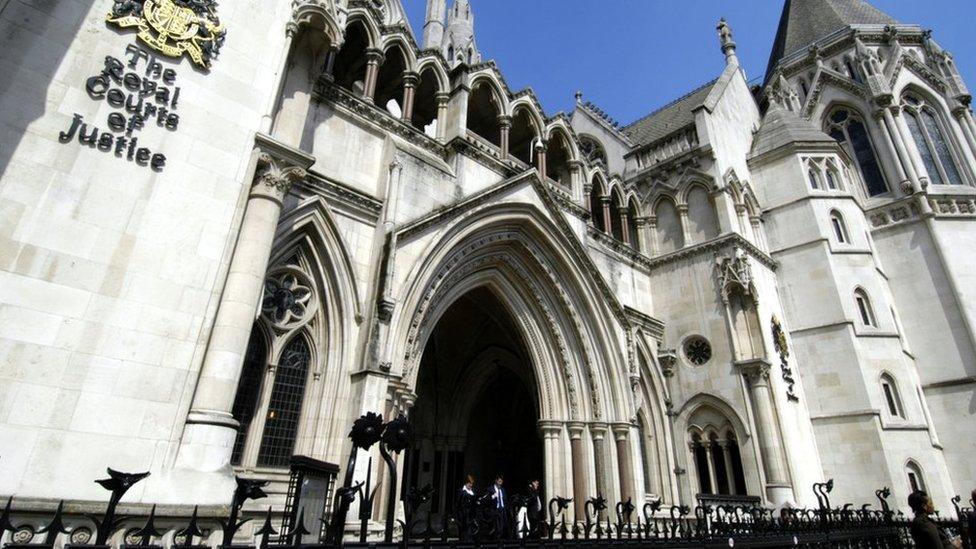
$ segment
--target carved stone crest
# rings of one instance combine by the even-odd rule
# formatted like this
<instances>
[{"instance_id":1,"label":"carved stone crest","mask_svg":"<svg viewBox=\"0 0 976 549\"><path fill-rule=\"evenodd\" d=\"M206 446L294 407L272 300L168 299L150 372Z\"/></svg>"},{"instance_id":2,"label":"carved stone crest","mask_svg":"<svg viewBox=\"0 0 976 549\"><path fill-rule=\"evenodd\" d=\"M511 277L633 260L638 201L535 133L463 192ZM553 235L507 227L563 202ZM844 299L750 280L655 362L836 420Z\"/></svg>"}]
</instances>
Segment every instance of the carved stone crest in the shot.
<instances>
[{"instance_id":1,"label":"carved stone crest","mask_svg":"<svg viewBox=\"0 0 976 549\"><path fill-rule=\"evenodd\" d=\"M736 247L731 256L720 256L716 258L717 280L723 301L727 304L733 289L739 288L744 294L756 299L756 295L753 286L753 276L747 255L741 248Z\"/></svg>"},{"instance_id":2,"label":"carved stone crest","mask_svg":"<svg viewBox=\"0 0 976 549\"><path fill-rule=\"evenodd\" d=\"M186 54L199 67L209 70L212 60L217 57L225 39L226 29L221 25L216 12L217 0L116 0L106 19L107 23L122 29L137 28L139 40L154 50L168 57L179 58Z\"/></svg>"}]
</instances>

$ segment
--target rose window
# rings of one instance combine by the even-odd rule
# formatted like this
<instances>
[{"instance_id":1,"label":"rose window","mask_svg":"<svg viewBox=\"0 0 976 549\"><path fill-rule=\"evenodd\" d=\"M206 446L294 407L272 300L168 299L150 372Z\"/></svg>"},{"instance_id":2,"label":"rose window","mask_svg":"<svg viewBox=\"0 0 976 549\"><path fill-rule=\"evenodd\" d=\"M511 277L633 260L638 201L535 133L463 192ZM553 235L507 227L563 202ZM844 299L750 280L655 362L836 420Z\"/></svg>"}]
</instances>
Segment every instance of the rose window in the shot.
<instances>
[{"instance_id":1,"label":"rose window","mask_svg":"<svg viewBox=\"0 0 976 549\"><path fill-rule=\"evenodd\" d=\"M686 341L684 347L684 353L686 357L692 364L700 366L708 362L712 356L712 350L708 341L702 337L698 336L694 336Z\"/></svg>"},{"instance_id":2,"label":"rose window","mask_svg":"<svg viewBox=\"0 0 976 549\"><path fill-rule=\"evenodd\" d=\"M274 326L281 328L292 328L309 319L314 311L315 305L311 282L299 271L291 269L286 269L281 271L270 273L265 282L262 309L263 314L271 321Z\"/></svg>"}]
</instances>

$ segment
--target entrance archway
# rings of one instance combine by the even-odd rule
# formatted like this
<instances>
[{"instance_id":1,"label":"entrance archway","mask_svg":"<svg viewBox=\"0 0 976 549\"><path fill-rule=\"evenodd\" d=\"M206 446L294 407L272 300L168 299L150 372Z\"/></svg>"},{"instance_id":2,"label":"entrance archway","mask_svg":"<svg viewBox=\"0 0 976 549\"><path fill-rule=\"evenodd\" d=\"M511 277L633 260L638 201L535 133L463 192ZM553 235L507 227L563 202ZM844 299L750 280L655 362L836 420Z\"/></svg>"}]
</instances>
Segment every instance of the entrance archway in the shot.
<instances>
[{"instance_id":1,"label":"entrance archway","mask_svg":"<svg viewBox=\"0 0 976 549\"><path fill-rule=\"evenodd\" d=\"M410 412L415 434L405 473L406 488L430 485L436 490L429 508L434 523L439 525L444 513L453 514L455 496L466 474L475 475L478 490L488 487L497 473L504 474L509 494L522 493L531 478L544 476L544 450L538 427L539 414L538 387L530 357L520 332L507 308L490 288L482 286L469 291L451 304L439 319L427 341L418 371L416 404Z\"/></svg>"}]
</instances>

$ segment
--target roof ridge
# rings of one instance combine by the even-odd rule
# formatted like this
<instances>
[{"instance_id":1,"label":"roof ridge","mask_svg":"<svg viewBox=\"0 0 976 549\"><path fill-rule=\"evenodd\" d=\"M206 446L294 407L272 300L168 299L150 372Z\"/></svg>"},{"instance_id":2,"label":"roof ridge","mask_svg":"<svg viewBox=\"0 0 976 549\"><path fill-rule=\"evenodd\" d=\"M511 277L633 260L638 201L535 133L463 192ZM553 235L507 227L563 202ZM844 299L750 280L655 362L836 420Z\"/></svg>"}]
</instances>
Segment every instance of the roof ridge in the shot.
<instances>
[{"instance_id":1,"label":"roof ridge","mask_svg":"<svg viewBox=\"0 0 976 549\"><path fill-rule=\"evenodd\" d=\"M668 108L673 106L704 89L715 84L720 79L717 77L699 86L679 97L651 112L626 125L621 126L621 131L625 131L630 128L652 117Z\"/></svg>"}]
</instances>

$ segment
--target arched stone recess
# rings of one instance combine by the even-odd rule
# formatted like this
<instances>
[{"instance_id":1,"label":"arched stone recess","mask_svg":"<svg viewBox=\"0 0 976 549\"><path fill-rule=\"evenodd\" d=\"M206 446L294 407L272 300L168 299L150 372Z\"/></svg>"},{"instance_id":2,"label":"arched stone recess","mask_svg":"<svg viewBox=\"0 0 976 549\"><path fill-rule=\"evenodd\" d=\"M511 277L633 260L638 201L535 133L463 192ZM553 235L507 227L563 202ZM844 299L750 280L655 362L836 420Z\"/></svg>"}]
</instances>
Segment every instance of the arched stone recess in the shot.
<instances>
[{"instance_id":1,"label":"arched stone recess","mask_svg":"<svg viewBox=\"0 0 976 549\"><path fill-rule=\"evenodd\" d=\"M331 417L330 404L348 395L350 388L348 372L356 350L351 342L355 341L357 319L362 316L362 303L354 269L328 204L322 197L313 197L302 202L284 215L279 223L269 264L269 274L293 264L312 277L321 319L306 331L312 348L313 359L310 367L315 384L309 386L307 403L318 407L313 410L303 411L302 416L307 419L296 443L296 453L324 456L334 461L340 458L336 449L342 446L348 427L341 416Z\"/></svg>"},{"instance_id":2,"label":"arched stone recess","mask_svg":"<svg viewBox=\"0 0 976 549\"><path fill-rule=\"evenodd\" d=\"M663 373L653 351L654 346L648 342L653 339L641 330L635 332L635 351L637 356L638 370L634 389L636 394L635 403L638 424L643 424L648 432L641 433L646 439L644 443L646 451L641 457L647 461L643 469L645 474L652 474L651 479L645 479L645 496L657 496L667 503L679 501L678 488L672 473L675 467L674 452L674 439L670 423L667 404L671 399Z\"/></svg>"},{"instance_id":3,"label":"arched stone recess","mask_svg":"<svg viewBox=\"0 0 976 549\"><path fill-rule=\"evenodd\" d=\"M393 356L403 361L393 368L409 386L415 382L420 359L430 333L439 318L454 300L475 288L489 285L505 303L519 323L543 390L549 380L548 395L540 395L542 419L629 420L632 416L632 400L629 395L626 345L630 344L626 324L615 324L613 319L619 319L597 295L598 289L590 273L560 231L536 207L526 204L487 206L450 226L421 255L429 259L405 274L407 285L391 322Z\"/></svg>"},{"instance_id":4,"label":"arched stone recess","mask_svg":"<svg viewBox=\"0 0 976 549\"><path fill-rule=\"evenodd\" d=\"M675 438L677 466L685 472L678 480L680 490L687 501L693 501L701 486L690 444L694 435L717 434L733 435L738 444L746 492L750 495L764 495L760 458L755 441L747 424L733 406L721 397L706 393L698 393L686 401L675 416L673 433Z\"/></svg>"}]
</instances>

